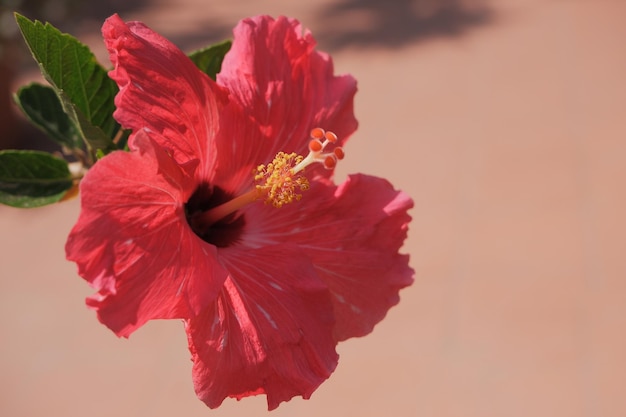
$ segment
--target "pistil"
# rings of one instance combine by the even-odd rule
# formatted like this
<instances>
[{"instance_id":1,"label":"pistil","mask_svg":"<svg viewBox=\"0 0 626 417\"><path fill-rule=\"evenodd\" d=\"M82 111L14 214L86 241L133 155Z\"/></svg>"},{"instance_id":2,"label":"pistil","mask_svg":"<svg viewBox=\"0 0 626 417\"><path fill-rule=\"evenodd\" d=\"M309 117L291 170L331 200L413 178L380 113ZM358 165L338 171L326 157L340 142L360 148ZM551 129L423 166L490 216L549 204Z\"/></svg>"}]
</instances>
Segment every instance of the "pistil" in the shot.
<instances>
[{"instance_id":1,"label":"pistil","mask_svg":"<svg viewBox=\"0 0 626 417\"><path fill-rule=\"evenodd\" d=\"M309 143L309 152L307 156L303 157L294 153L279 152L271 163L258 166L254 173L255 187L227 202L203 212L196 213L191 219L191 226L197 230L207 228L218 221L257 200L263 199L265 203L278 208L295 201L299 201L302 197L301 192L309 189L309 181L303 174L304 169L311 164L320 163L327 169L334 169L338 160L343 159L344 153L341 147L334 148L332 152L324 152L325 148L330 144L336 143L337 137L334 133L320 128L316 128L311 131L311 139Z\"/></svg>"},{"instance_id":2,"label":"pistil","mask_svg":"<svg viewBox=\"0 0 626 417\"><path fill-rule=\"evenodd\" d=\"M255 188L220 205L206 211L197 213L192 216L191 221L192 229L201 230L208 227L232 213L233 213L251 203L259 198L259 191Z\"/></svg>"}]
</instances>

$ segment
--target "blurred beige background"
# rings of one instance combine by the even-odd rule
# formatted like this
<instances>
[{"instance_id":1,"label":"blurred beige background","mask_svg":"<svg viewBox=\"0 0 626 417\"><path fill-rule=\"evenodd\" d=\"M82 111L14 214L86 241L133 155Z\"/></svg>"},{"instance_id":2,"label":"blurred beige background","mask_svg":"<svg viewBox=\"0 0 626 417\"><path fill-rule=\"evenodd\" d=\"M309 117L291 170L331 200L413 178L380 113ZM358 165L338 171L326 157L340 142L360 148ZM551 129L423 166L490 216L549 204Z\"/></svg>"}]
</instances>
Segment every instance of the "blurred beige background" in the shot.
<instances>
[{"instance_id":1,"label":"blurred beige background","mask_svg":"<svg viewBox=\"0 0 626 417\"><path fill-rule=\"evenodd\" d=\"M52 20L60 29L77 34L105 59L98 31L104 17L117 9L125 19L140 19L189 50L226 37L238 18L261 13L298 17L320 40L320 49L332 52L338 72L355 74L359 82L356 110L361 126L347 147L347 158L339 167L339 180L352 171L384 176L415 198L410 235L405 247L417 272L415 284L402 293L402 301L368 337L341 343L339 369L307 402L296 398L271 414L275 416L423 416L616 417L626 415L626 219L626 43L626 2L619 0L413 0L324 0L306 5L287 0L169 1L146 0L139 2L110 1L97 10L83 4L81 18ZM64 239L78 216L78 201L25 211L0 206L0 416L266 416L265 397L226 402L213 412L196 399L190 379L191 366L181 323L152 322L127 340L119 340L98 322L82 301L91 291L64 257ZM35 76L31 67L23 67L12 86Z\"/></svg>"}]
</instances>

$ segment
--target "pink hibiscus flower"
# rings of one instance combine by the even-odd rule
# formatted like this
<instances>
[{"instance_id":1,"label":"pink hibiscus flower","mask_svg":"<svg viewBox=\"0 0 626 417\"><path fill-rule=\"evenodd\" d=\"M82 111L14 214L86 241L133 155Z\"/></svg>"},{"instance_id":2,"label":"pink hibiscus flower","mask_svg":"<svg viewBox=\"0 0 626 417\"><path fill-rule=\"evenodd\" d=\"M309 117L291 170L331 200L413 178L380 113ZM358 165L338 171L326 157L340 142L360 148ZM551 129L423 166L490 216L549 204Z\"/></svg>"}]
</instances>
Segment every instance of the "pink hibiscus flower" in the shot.
<instances>
[{"instance_id":1,"label":"pink hibiscus flower","mask_svg":"<svg viewBox=\"0 0 626 417\"><path fill-rule=\"evenodd\" d=\"M113 15L103 25L103 34L114 68L110 74L120 87L115 118L133 132L129 140L130 152L112 152L96 164L86 175L80 185L82 211L66 245L67 259L77 262L79 274L98 291L86 301L97 312L99 320L118 335L126 337L150 319L183 319L193 360L193 379L197 395L210 407L218 407L227 396L238 398L265 393L270 410L297 395L307 398L336 368L338 357L335 348L339 341L367 334L399 300L398 291L413 281L407 255L398 254L407 232L411 199L383 179L358 174L338 186L332 182L332 168L343 155L340 147L357 126L352 107L357 82L350 76L334 76L331 58L314 50L315 40L295 20L262 16L244 20L235 27L233 45L215 82L204 74L175 46L139 22L125 22Z\"/></svg>"}]
</instances>

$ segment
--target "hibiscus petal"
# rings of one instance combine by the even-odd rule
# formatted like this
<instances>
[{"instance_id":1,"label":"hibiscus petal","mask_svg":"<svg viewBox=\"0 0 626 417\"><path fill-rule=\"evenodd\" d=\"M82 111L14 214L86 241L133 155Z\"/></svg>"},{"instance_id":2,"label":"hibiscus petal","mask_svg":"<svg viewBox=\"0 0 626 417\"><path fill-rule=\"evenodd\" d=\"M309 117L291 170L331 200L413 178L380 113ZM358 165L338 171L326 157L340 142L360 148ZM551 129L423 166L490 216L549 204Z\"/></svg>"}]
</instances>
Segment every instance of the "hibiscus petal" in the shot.
<instances>
[{"instance_id":1,"label":"hibiscus petal","mask_svg":"<svg viewBox=\"0 0 626 417\"><path fill-rule=\"evenodd\" d=\"M250 138L233 147L224 145L219 151L228 155L249 154L255 165L270 162L278 151L295 152L306 155L310 129L318 126L335 132L340 137L340 146L357 127L353 112L353 98L356 91L356 80L350 76L334 76L333 63L328 55L314 50L315 42L310 32L304 30L296 20L280 17L275 20L266 15L242 20L235 28L233 45L224 60L221 73L217 77L218 84L225 86L230 90L233 98L259 126L261 134ZM242 151L239 147L245 148L254 147L254 154L247 149ZM330 175L329 171L319 170L326 176Z\"/></svg>"},{"instance_id":2,"label":"hibiscus petal","mask_svg":"<svg viewBox=\"0 0 626 417\"><path fill-rule=\"evenodd\" d=\"M413 206L413 201L405 193L395 190L389 182L380 178L360 174L351 176L338 188L328 182L316 181L299 202L277 210L270 207L246 211L247 227L241 240L250 245L266 245L278 242L296 244L311 259L319 276L328 286L331 292L336 321L334 336L339 341L368 334L378 322L384 318L388 310L399 301L398 290L412 284L414 271L408 266L409 256L398 253L406 237L410 217L406 211Z\"/></svg>"},{"instance_id":3,"label":"hibiscus petal","mask_svg":"<svg viewBox=\"0 0 626 417\"><path fill-rule=\"evenodd\" d=\"M82 211L78 221L69 235L66 245L67 259L77 262L79 274L99 291L87 300L88 305L97 310L100 321L120 336L128 336L148 320L160 318L185 318L194 315L214 300L226 277L226 273L216 260L216 249L196 236L186 222L183 203L191 192L193 183L164 151L150 143L148 139L139 135L136 140L137 152L113 152L98 162L86 175L80 185Z\"/></svg>"},{"instance_id":4,"label":"hibiscus petal","mask_svg":"<svg viewBox=\"0 0 626 417\"><path fill-rule=\"evenodd\" d=\"M208 180L214 161L213 142L219 129L219 112L226 102L228 94L197 68L189 58L169 41L139 22L124 23L119 16L114 15L105 21L102 31L114 68L108 75L118 83L120 90L115 100L117 108L114 115L123 127L136 131L143 130L158 144L167 149L181 165L195 158L202 161L200 177ZM133 136L128 143L133 146Z\"/></svg>"},{"instance_id":5,"label":"hibiscus petal","mask_svg":"<svg viewBox=\"0 0 626 417\"><path fill-rule=\"evenodd\" d=\"M236 249L220 250L220 258L231 274L217 300L199 316L186 321L190 349L194 358L193 377L197 395L211 408L218 407L227 396L237 398L266 393L269 410L299 394L308 399L313 391L330 375L337 365L336 343L332 337L333 317L331 301L326 285L320 281L308 259L292 248L276 246L250 250Z\"/></svg>"}]
</instances>

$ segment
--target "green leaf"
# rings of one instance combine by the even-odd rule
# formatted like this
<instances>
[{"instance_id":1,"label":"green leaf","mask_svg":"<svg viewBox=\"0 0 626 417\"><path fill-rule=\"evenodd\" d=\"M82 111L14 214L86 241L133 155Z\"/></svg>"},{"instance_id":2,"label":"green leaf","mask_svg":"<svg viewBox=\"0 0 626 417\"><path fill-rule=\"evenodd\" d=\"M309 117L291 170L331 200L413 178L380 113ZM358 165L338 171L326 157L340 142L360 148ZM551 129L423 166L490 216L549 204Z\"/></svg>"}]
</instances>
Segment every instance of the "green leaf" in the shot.
<instances>
[{"instance_id":1,"label":"green leaf","mask_svg":"<svg viewBox=\"0 0 626 417\"><path fill-rule=\"evenodd\" d=\"M53 87L60 100L64 110L79 129L82 136L91 149L116 149L111 140L119 128L112 115L115 108L114 98L118 90L116 84L108 77L105 69L99 65L89 48L70 35L62 33L48 23L34 22L16 13L16 21L33 56L38 63L45 78Z\"/></svg>"},{"instance_id":2,"label":"green leaf","mask_svg":"<svg viewBox=\"0 0 626 417\"><path fill-rule=\"evenodd\" d=\"M59 201L72 186L73 184L67 161L57 158L46 152L17 150L0 151L0 203L14 207L27 208L41 206Z\"/></svg>"},{"instance_id":3,"label":"green leaf","mask_svg":"<svg viewBox=\"0 0 626 417\"><path fill-rule=\"evenodd\" d=\"M189 58L194 62L199 69L208 75L214 80L216 79L216 74L220 72L222 64L225 54L230 50L232 43L229 39L220 43L215 44L206 48L195 51L189 54Z\"/></svg>"},{"instance_id":4,"label":"green leaf","mask_svg":"<svg viewBox=\"0 0 626 417\"><path fill-rule=\"evenodd\" d=\"M53 88L36 83L32 83L19 89L15 96L15 101L27 117L38 127L57 143L68 149L79 148L81 143L81 137L77 128L64 111L62 105L57 96Z\"/></svg>"}]
</instances>

